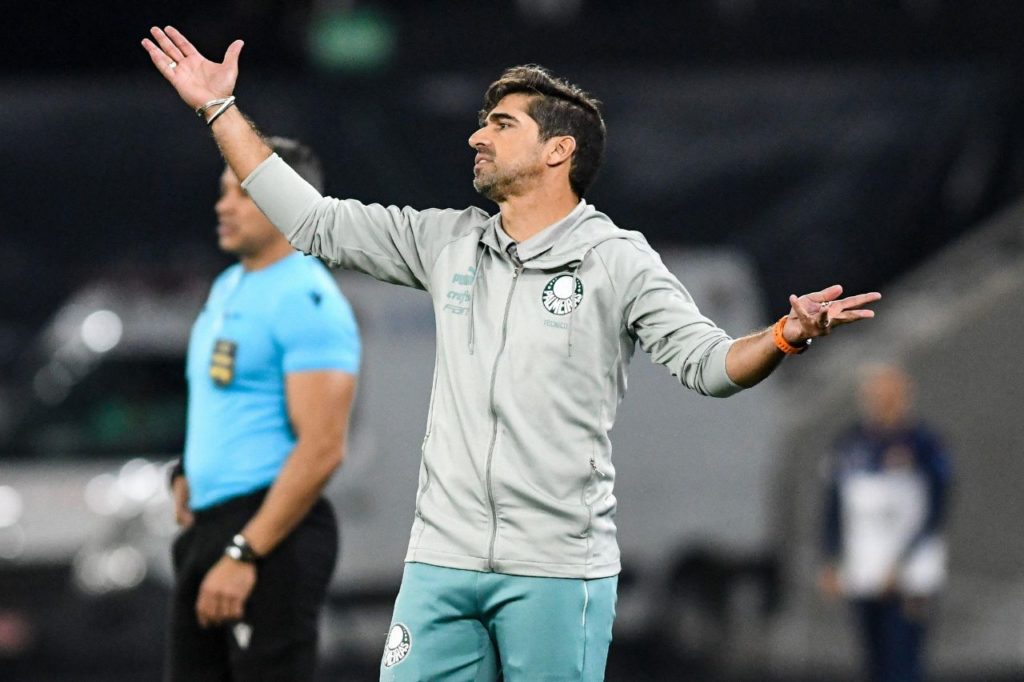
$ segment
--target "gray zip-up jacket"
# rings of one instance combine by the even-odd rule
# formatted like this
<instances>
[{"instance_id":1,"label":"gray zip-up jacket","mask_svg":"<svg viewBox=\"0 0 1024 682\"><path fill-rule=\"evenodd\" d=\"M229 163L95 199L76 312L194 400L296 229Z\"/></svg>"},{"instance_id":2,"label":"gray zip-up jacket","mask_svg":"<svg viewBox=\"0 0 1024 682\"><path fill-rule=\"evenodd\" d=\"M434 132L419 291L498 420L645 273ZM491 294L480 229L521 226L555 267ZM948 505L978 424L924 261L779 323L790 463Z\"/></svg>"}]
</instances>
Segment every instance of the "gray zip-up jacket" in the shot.
<instances>
[{"instance_id":1,"label":"gray zip-up jacket","mask_svg":"<svg viewBox=\"0 0 1024 682\"><path fill-rule=\"evenodd\" d=\"M432 297L436 321L436 362L407 561L465 569L523 575L590 579L617 575L621 565L616 539L614 481L609 434L626 387L627 367L637 343L685 385L705 395L726 396L741 390L725 373L725 356L733 340L700 313L689 295L639 233L618 229L609 218L582 200L567 217L524 242L513 244L500 226L500 218L478 209L420 211L323 197L274 154L242 183L252 198L296 248L338 266L364 272L380 280L427 290Z\"/></svg>"}]
</instances>

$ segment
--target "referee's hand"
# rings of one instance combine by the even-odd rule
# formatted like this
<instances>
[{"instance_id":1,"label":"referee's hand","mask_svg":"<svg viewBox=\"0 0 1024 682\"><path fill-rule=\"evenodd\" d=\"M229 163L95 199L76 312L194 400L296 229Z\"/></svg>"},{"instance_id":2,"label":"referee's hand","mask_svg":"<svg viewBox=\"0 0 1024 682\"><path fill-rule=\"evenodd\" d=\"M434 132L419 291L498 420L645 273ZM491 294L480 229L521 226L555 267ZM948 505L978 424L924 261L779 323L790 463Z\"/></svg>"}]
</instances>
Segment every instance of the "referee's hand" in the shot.
<instances>
[{"instance_id":1,"label":"referee's hand","mask_svg":"<svg viewBox=\"0 0 1024 682\"><path fill-rule=\"evenodd\" d=\"M207 573L200 587L196 607L197 620L201 627L208 627L242 619L246 602L251 593L256 581L256 568L254 564L237 561L224 555Z\"/></svg>"}]
</instances>

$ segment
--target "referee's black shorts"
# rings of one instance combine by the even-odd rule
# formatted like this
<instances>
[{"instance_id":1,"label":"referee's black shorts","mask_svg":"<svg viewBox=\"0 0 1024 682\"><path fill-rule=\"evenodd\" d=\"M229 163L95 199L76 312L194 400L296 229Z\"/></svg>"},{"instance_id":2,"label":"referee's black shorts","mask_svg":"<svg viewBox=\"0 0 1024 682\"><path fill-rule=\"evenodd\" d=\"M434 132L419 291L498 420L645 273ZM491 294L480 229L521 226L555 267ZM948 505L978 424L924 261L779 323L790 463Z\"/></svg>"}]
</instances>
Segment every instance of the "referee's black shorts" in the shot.
<instances>
[{"instance_id":1,"label":"referee's black shorts","mask_svg":"<svg viewBox=\"0 0 1024 682\"><path fill-rule=\"evenodd\" d=\"M203 629L198 624L195 608L199 587L208 570L222 557L224 548L257 511L267 491L263 490L196 512L194 524L180 534L171 548L175 574L164 680L168 682L302 682L313 678L316 663L318 620L338 554L339 536L335 515L329 503L321 497L298 527L258 564L256 585L246 604L243 621Z\"/></svg>"}]
</instances>

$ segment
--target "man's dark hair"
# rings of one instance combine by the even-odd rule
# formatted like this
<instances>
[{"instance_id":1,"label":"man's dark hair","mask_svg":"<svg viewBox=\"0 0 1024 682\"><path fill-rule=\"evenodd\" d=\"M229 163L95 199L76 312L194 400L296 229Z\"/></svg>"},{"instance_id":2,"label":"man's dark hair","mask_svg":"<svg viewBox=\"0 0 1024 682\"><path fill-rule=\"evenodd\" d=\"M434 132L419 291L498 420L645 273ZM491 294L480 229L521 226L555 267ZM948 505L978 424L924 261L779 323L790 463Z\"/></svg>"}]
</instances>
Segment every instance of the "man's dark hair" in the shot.
<instances>
[{"instance_id":1,"label":"man's dark hair","mask_svg":"<svg viewBox=\"0 0 1024 682\"><path fill-rule=\"evenodd\" d=\"M320 192L324 192L324 179L322 165L319 159L309 147L296 140L282 137L270 137L265 139L266 144L302 177Z\"/></svg>"},{"instance_id":2,"label":"man's dark hair","mask_svg":"<svg viewBox=\"0 0 1024 682\"><path fill-rule=\"evenodd\" d=\"M600 102L573 84L553 76L546 68L536 65L510 67L488 87L484 97L484 107L480 114L480 125L486 124L486 117L502 98L511 94L523 93L531 95L526 112L538 123L540 140L544 141L556 136L567 135L576 139L576 149L571 160L569 179L572 190L582 198L596 176L603 158L606 130L600 110Z\"/></svg>"}]
</instances>

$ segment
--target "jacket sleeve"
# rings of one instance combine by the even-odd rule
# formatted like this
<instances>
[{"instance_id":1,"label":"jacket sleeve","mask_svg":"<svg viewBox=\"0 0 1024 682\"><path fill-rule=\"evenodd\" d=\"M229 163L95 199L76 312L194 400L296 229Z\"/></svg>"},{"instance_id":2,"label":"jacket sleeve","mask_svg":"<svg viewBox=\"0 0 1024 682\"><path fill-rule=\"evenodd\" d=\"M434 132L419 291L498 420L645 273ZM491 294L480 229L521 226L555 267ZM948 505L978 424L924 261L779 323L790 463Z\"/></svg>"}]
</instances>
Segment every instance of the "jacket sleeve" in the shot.
<instances>
[{"instance_id":1,"label":"jacket sleeve","mask_svg":"<svg viewBox=\"0 0 1024 682\"><path fill-rule=\"evenodd\" d=\"M725 358L733 341L725 332L700 313L690 294L650 247L629 241L625 249L628 257L621 263L629 269L622 280L627 282L625 293L626 304L625 322L628 332L638 340L642 349L651 355L652 360L663 365L686 386L704 395L726 397L741 391L742 387L732 381L726 371Z\"/></svg>"},{"instance_id":2,"label":"jacket sleeve","mask_svg":"<svg viewBox=\"0 0 1024 682\"><path fill-rule=\"evenodd\" d=\"M324 197L275 154L257 167L241 184L257 205L296 249L324 260L331 266L356 270L387 282L423 289L429 289L430 271L440 249L468 225L471 211L424 211Z\"/></svg>"}]
</instances>

